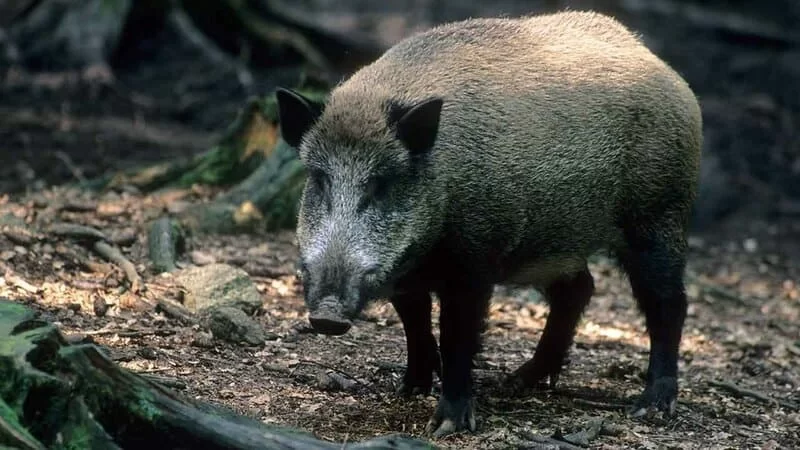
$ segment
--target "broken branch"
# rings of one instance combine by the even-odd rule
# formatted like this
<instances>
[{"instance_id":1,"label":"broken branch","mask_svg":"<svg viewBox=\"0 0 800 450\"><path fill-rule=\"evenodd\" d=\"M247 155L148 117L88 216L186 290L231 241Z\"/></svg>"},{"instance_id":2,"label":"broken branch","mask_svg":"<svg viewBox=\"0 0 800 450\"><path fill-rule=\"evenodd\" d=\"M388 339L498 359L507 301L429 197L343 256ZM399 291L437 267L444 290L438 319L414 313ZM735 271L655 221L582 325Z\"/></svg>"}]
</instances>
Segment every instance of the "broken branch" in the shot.
<instances>
[{"instance_id":1,"label":"broken branch","mask_svg":"<svg viewBox=\"0 0 800 450\"><path fill-rule=\"evenodd\" d=\"M128 260L121 252L120 250L103 241L99 241L94 244L94 250L99 254L122 269L131 285L131 291L138 294L143 287L143 283L133 263Z\"/></svg>"}]
</instances>

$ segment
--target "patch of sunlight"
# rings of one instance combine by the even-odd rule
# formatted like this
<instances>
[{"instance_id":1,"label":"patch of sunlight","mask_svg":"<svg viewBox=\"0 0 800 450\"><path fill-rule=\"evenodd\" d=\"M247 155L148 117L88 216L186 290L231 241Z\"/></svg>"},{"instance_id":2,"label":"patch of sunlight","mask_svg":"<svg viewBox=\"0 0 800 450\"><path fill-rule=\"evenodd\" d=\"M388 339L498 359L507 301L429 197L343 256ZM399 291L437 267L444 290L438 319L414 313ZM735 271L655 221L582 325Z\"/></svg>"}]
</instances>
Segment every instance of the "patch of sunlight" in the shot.
<instances>
[{"instance_id":1,"label":"patch of sunlight","mask_svg":"<svg viewBox=\"0 0 800 450\"><path fill-rule=\"evenodd\" d=\"M616 327L601 325L590 321L586 321L578 332L583 335L593 338L601 337L615 340L626 339L634 339L639 335L631 330L627 330Z\"/></svg>"}]
</instances>

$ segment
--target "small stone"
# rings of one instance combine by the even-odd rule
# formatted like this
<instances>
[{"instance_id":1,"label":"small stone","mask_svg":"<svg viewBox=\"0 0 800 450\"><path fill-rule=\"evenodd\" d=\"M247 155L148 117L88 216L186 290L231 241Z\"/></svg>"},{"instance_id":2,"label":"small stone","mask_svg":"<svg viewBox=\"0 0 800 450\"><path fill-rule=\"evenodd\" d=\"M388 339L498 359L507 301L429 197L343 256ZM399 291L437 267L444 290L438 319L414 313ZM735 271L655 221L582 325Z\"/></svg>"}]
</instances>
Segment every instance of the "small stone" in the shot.
<instances>
[{"instance_id":1,"label":"small stone","mask_svg":"<svg viewBox=\"0 0 800 450\"><path fill-rule=\"evenodd\" d=\"M263 300L255 285L244 270L225 264L214 263L206 266L183 269L175 272L175 278L185 291L184 305L192 312L202 312L211 308L224 306L237 308L250 316L262 307Z\"/></svg>"},{"instance_id":2,"label":"small stone","mask_svg":"<svg viewBox=\"0 0 800 450\"><path fill-rule=\"evenodd\" d=\"M108 310L109 306L106 302L102 297L96 296L93 301L93 308L94 312L97 317L104 317Z\"/></svg>"},{"instance_id":3,"label":"small stone","mask_svg":"<svg viewBox=\"0 0 800 450\"><path fill-rule=\"evenodd\" d=\"M158 359L158 353L153 349L149 347L143 347L138 350L137 354L142 358L148 360L154 360Z\"/></svg>"},{"instance_id":4,"label":"small stone","mask_svg":"<svg viewBox=\"0 0 800 450\"><path fill-rule=\"evenodd\" d=\"M261 325L240 309L228 306L221 306L207 309L203 320L204 324L212 333L214 337L223 340L234 343L245 343L251 345L263 345L268 338L268 334L264 330Z\"/></svg>"},{"instance_id":5,"label":"small stone","mask_svg":"<svg viewBox=\"0 0 800 450\"><path fill-rule=\"evenodd\" d=\"M341 375L335 372L327 373L321 372L317 374L316 379L317 386L320 390L327 391L351 391L357 386L356 382Z\"/></svg>"},{"instance_id":6,"label":"small stone","mask_svg":"<svg viewBox=\"0 0 800 450\"><path fill-rule=\"evenodd\" d=\"M80 312L82 308L82 305L79 303L70 303L66 305L67 308L75 312Z\"/></svg>"},{"instance_id":7,"label":"small stone","mask_svg":"<svg viewBox=\"0 0 800 450\"><path fill-rule=\"evenodd\" d=\"M122 247L127 247L131 245L136 242L137 238L137 234L134 228L127 228L125 229L116 231L116 230L111 233L110 238L114 243Z\"/></svg>"},{"instance_id":8,"label":"small stone","mask_svg":"<svg viewBox=\"0 0 800 450\"><path fill-rule=\"evenodd\" d=\"M200 331L196 335L191 344L196 347L205 348L211 348L214 346L213 341L213 336L210 332Z\"/></svg>"},{"instance_id":9,"label":"small stone","mask_svg":"<svg viewBox=\"0 0 800 450\"><path fill-rule=\"evenodd\" d=\"M216 263L216 260L214 256L208 253L197 250L193 250L195 251L190 252L190 257L192 261L195 265L201 266L205 266L211 264Z\"/></svg>"}]
</instances>

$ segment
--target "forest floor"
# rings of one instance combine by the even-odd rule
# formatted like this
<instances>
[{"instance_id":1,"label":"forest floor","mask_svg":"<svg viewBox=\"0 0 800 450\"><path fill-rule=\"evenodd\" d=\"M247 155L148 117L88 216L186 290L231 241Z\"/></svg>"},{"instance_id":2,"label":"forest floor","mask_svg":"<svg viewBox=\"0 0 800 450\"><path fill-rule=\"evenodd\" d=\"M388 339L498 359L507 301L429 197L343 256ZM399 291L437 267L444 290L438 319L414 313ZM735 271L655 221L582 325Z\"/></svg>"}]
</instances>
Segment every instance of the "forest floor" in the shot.
<instances>
[{"instance_id":1,"label":"forest floor","mask_svg":"<svg viewBox=\"0 0 800 450\"><path fill-rule=\"evenodd\" d=\"M125 288L124 275L93 254L50 235L39 241L0 231L0 295L31 304L75 341L93 341L109 349L114 360L130 370L158 375L186 395L218 403L260 420L301 428L325 439L351 442L372 436L400 432L422 437L424 426L436 403L436 395L403 401L393 394L405 364L405 342L402 328L390 304L376 303L347 335L334 337L310 334L300 288L294 276L295 247L292 233L193 237L181 262L184 267L216 261L241 267L251 276L263 298L263 311L256 318L270 334L264 346L249 347L204 339L202 331L157 312L154 306L161 297L180 298L170 277L153 274L147 259L146 224L164 213L213 198L217 190L201 188L145 195L134 190L85 193L56 185L154 161L194 154L205 148L232 118L243 97L235 85L201 67L189 66L168 54L159 57L160 73L135 70L111 85L81 78L80 74L33 75L10 71L0 81L0 193L0 218L10 214L41 230L55 221L90 225L111 236L142 275L146 290L136 294ZM800 222L786 219L767 222L744 213L691 240L688 290L690 306L681 349L678 417L665 422L631 420L624 415L624 408L642 388L648 353L648 339L625 278L605 260L591 265L598 289L580 325L569 363L557 389L511 399L500 389L504 376L532 356L547 316L547 307L531 292L500 292L493 298L483 352L475 362L478 431L445 438L435 443L446 448L515 448L533 446L534 436L559 436L583 430L602 419L601 432L587 443L592 448L653 448L767 449L800 448ZM150 86L148 93L136 91L136 86Z\"/></svg>"},{"instance_id":2,"label":"forest floor","mask_svg":"<svg viewBox=\"0 0 800 450\"><path fill-rule=\"evenodd\" d=\"M403 372L405 356L404 332L390 304L375 303L351 332L338 338L309 333L300 289L293 273L296 252L292 233L193 238L182 266L216 261L241 267L251 276L263 298L263 312L255 317L268 333L266 345L250 347L203 339L202 331L156 312L154 306L160 298L179 298L169 275L152 275L147 260L145 223L170 209L209 198L202 190L174 191L148 196L115 193L91 194L53 188L31 196L0 199L0 216L12 214L41 229L54 222L79 223L95 227L113 238L142 274L146 289L137 295L126 288L122 272L102 266L103 260L88 253L82 256L97 265L93 271L78 267L68 244L48 235L43 241L26 242L13 232L0 234L0 295L33 305L75 341L94 342L108 348L113 359L133 371L158 375L187 395L222 404L261 420L306 429L327 440L353 441L376 435L403 432L422 437L424 426L437 401L435 395L402 401L392 394ZM628 420L622 410L641 389L649 343L625 279L608 263L600 260L590 266L598 284L593 301L578 329L575 346L557 389L509 399L500 388L504 376L531 357L547 316L547 308L533 293L498 293L491 306L484 349L475 363L479 431L442 439L437 443L447 448L509 448L530 443L531 435L567 434L589 427L593 420L603 420L603 432L588 443L594 448L797 448L800 437L800 265L781 254L781 229L764 223L761 234L749 233L744 241L693 237L688 291L691 302L681 351L680 396L676 418L665 422Z\"/></svg>"}]
</instances>

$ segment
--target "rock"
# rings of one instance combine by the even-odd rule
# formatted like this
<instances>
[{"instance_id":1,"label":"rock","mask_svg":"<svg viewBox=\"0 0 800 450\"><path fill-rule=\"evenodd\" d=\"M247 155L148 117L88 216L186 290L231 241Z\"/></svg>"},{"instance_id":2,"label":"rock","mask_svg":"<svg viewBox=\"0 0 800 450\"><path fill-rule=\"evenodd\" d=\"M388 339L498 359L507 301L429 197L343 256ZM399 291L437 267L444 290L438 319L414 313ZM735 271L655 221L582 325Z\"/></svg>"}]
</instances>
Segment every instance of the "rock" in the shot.
<instances>
[{"instance_id":1,"label":"rock","mask_svg":"<svg viewBox=\"0 0 800 450\"><path fill-rule=\"evenodd\" d=\"M210 308L224 306L236 308L249 315L261 308L263 300L255 285L244 270L224 264L210 264L206 266L188 268L175 272L175 278L186 291L184 306L194 313L206 311Z\"/></svg>"},{"instance_id":2,"label":"rock","mask_svg":"<svg viewBox=\"0 0 800 450\"><path fill-rule=\"evenodd\" d=\"M213 335L210 333L202 331L199 331L191 343L192 346L203 348L211 348L214 346L213 341Z\"/></svg>"},{"instance_id":3,"label":"rock","mask_svg":"<svg viewBox=\"0 0 800 450\"><path fill-rule=\"evenodd\" d=\"M203 322L204 326L209 329L215 338L235 343L245 343L251 345L263 345L266 340L275 338L264 330L261 325L240 309L229 306L220 306L208 309L204 315Z\"/></svg>"},{"instance_id":4,"label":"rock","mask_svg":"<svg viewBox=\"0 0 800 450\"><path fill-rule=\"evenodd\" d=\"M199 250L195 250L190 252L190 256L191 260L194 264L199 266L203 266L215 263L216 261L215 257L208 253Z\"/></svg>"},{"instance_id":5,"label":"rock","mask_svg":"<svg viewBox=\"0 0 800 450\"><path fill-rule=\"evenodd\" d=\"M316 379L317 386L320 390L333 392L340 391L352 391L357 387L358 383L339 374L334 372L330 373L321 372L317 374Z\"/></svg>"},{"instance_id":6,"label":"rock","mask_svg":"<svg viewBox=\"0 0 800 450\"><path fill-rule=\"evenodd\" d=\"M93 300L93 311L97 317L104 317L108 310L110 305L106 303L105 299L99 296L95 296Z\"/></svg>"}]
</instances>

